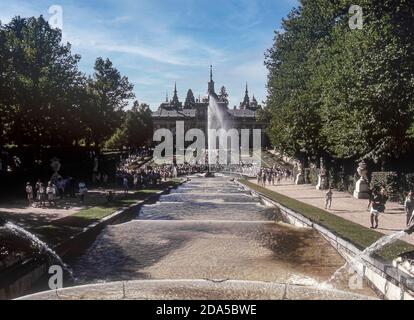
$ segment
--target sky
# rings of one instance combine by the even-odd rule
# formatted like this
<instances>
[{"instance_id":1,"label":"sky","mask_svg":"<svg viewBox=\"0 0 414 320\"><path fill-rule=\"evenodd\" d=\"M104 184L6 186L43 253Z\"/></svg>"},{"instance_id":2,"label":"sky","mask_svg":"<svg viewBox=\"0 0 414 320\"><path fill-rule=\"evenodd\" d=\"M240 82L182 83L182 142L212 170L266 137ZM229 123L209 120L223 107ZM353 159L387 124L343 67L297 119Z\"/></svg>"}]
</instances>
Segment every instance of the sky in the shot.
<instances>
[{"instance_id":1,"label":"sky","mask_svg":"<svg viewBox=\"0 0 414 320\"><path fill-rule=\"evenodd\" d=\"M188 88L192 89L196 97L206 95L209 76L209 66L213 65L216 92L223 84L227 89L231 107L243 100L246 82L249 86L250 97L254 94L260 103L266 99L266 89L267 71L263 63L266 50L272 46L275 30L280 30L282 20L294 6L298 6L298 0L102 0L98 1L70 0L53 1L37 0L0 0L0 20L3 24L9 22L13 16L19 15L23 17L43 15L47 21L60 16L51 6L60 6L62 14L61 24L64 42L72 43L72 52L81 55L80 70L92 75L94 63L97 57L109 58L117 69L133 83L136 99L142 103L148 103L154 111L165 99L167 92L171 99L176 81L180 100L184 102Z\"/></svg>"}]
</instances>

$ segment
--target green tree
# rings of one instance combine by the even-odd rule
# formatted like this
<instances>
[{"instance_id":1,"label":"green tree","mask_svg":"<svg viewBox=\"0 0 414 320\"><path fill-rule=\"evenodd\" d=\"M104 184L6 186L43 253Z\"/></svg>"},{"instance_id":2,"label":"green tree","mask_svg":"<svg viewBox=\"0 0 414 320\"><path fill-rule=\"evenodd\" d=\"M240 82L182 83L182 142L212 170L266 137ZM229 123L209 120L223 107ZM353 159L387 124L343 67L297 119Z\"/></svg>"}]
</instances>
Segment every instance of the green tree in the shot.
<instances>
[{"instance_id":1,"label":"green tree","mask_svg":"<svg viewBox=\"0 0 414 320\"><path fill-rule=\"evenodd\" d=\"M133 86L125 76L121 76L120 72L115 68L109 59L104 60L98 57L95 64L93 77L88 80L87 96L85 105L86 109L83 113L92 139L96 146L110 137L118 128L121 124L123 119L123 110L128 105L128 101L134 97Z\"/></svg>"},{"instance_id":2,"label":"green tree","mask_svg":"<svg viewBox=\"0 0 414 320\"><path fill-rule=\"evenodd\" d=\"M272 115L269 131L273 144L278 148L292 155L297 156L304 153L315 158L322 155L335 159L349 158L354 159L365 158L378 162L394 162L405 152L412 151L414 84L414 41L413 34L414 16L412 4L407 0L395 0L383 1L365 0L358 3L364 9L364 24L362 30L351 30L348 23L350 16L348 10L353 1L345 0L327 1L321 0L301 1L301 6L293 10L283 22L283 32L276 33L274 46L267 52L266 63L269 70L267 111Z\"/></svg>"},{"instance_id":3,"label":"green tree","mask_svg":"<svg viewBox=\"0 0 414 320\"><path fill-rule=\"evenodd\" d=\"M195 104L195 100L193 92L190 88L187 93L186 99L184 104L184 108L187 109L189 109L194 108Z\"/></svg>"},{"instance_id":4,"label":"green tree","mask_svg":"<svg viewBox=\"0 0 414 320\"><path fill-rule=\"evenodd\" d=\"M219 101L227 103L229 102L228 99L228 94L226 89L225 86L222 86L220 90L220 92L218 96L219 97Z\"/></svg>"},{"instance_id":5,"label":"green tree","mask_svg":"<svg viewBox=\"0 0 414 320\"><path fill-rule=\"evenodd\" d=\"M61 31L52 29L42 17L25 19L18 17L14 18L10 23L2 27L3 43L9 53L5 58L7 66L3 70L3 79L7 82L6 94L2 94L3 107L7 110L5 115L7 123L8 142L20 145L27 144L48 145L69 144L74 140L73 123L78 120L78 113L77 106L73 103L78 86L82 81L83 75L78 71L77 66L81 56L71 54L71 44L61 44L62 36Z\"/></svg>"},{"instance_id":6,"label":"green tree","mask_svg":"<svg viewBox=\"0 0 414 320\"><path fill-rule=\"evenodd\" d=\"M144 146L151 138L153 131L152 113L148 105L144 104L140 104L136 100L131 110L126 111L122 125L117 129L112 137L107 141L106 146L110 148L115 148L130 147L135 148Z\"/></svg>"}]
</instances>

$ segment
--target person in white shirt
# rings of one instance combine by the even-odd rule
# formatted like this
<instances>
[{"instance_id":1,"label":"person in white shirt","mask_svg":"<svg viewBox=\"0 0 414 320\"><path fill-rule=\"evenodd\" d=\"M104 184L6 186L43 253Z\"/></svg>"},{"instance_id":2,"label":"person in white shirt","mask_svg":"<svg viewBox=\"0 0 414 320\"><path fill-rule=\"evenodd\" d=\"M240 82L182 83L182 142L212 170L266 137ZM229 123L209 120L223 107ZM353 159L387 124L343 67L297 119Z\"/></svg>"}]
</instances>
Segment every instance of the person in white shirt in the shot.
<instances>
[{"instance_id":1,"label":"person in white shirt","mask_svg":"<svg viewBox=\"0 0 414 320\"><path fill-rule=\"evenodd\" d=\"M52 182L50 180L46 189L47 198L50 206L51 205L53 204L54 206L56 205L55 198L56 193L56 189Z\"/></svg>"}]
</instances>

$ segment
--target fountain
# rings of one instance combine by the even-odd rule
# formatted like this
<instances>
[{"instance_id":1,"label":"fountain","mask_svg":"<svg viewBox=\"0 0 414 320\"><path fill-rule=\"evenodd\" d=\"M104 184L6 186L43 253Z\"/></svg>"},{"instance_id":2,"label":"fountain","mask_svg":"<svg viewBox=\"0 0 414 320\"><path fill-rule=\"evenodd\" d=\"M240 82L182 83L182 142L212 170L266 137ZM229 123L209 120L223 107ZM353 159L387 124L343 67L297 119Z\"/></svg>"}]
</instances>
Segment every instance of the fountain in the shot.
<instances>
[{"instance_id":1,"label":"fountain","mask_svg":"<svg viewBox=\"0 0 414 320\"><path fill-rule=\"evenodd\" d=\"M227 149L225 145L221 145L227 141L227 137L226 132L228 128L228 124L225 118L225 111L220 106L214 93L209 93L208 118L208 170L205 177L214 177L214 174L211 169L211 166L218 163L220 155L220 151L224 152L223 151ZM217 135L219 139L219 146L216 145Z\"/></svg>"},{"instance_id":2,"label":"fountain","mask_svg":"<svg viewBox=\"0 0 414 320\"><path fill-rule=\"evenodd\" d=\"M336 280L341 273L345 270L347 266L351 265L351 267L356 263L360 263L364 264L363 259L369 257L374 253L386 246L391 244L402 238L403 236L407 235L411 235L414 231L414 224L408 228L382 237L364 250L351 259L352 260L347 262L333 274L327 283L331 283Z\"/></svg>"},{"instance_id":3,"label":"fountain","mask_svg":"<svg viewBox=\"0 0 414 320\"><path fill-rule=\"evenodd\" d=\"M45 243L36 236L25 229L1 217L0 218L0 227L6 228L16 235L28 240L41 252L43 251L47 254L60 265L61 265L64 270L69 274L72 280L75 280L73 273L70 267L66 264L63 261L58 254Z\"/></svg>"}]
</instances>

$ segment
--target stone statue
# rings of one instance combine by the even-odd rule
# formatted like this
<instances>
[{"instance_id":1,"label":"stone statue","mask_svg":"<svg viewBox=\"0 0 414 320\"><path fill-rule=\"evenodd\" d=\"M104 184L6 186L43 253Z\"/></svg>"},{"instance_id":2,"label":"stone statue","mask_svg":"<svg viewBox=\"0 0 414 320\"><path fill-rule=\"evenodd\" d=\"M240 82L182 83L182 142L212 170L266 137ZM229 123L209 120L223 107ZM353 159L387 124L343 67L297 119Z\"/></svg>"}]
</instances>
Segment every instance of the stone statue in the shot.
<instances>
[{"instance_id":1,"label":"stone statue","mask_svg":"<svg viewBox=\"0 0 414 320\"><path fill-rule=\"evenodd\" d=\"M55 182L60 178L61 178L60 174L58 173L61 167L61 164L59 159L55 157L51 159L51 163L50 166L53 172L54 172L51 178L52 183L53 182Z\"/></svg>"},{"instance_id":2,"label":"stone statue","mask_svg":"<svg viewBox=\"0 0 414 320\"><path fill-rule=\"evenodd\" d=\"M368 175L367 165L365 161L361 161L358 166L357 171L358 175L359 173L360 178L366 181L368 181L367 173Z\"/></svg>"},{"instance_id":3,"label":"stone statue","mask_svg":"<svg viewBox=\"0 0 414 320\"><path fill-rule=\"evenodd\" d=\"M296 185L303 184L305 183L304 176L303 172L304 172L303 168L303 164L299 162L296 162L295 166L297 169L297 173L296 177L295 182Z\"/></svg>"},{"instance_id":4,"label":"stone statue","mask_svg":"<svg viewBox=\"0 0 414 320\"><path fill-rule=\"evenodd\" d=\"M327 186L326 185L327 178L327 174L323 159L321 156L320 161L320 168L318 176L318 183L316 187L317 190L325 190Z\"/></svg>"},{"instance_id":5,"label":"stone statue","mask_svg":"<svg viewBox=\"0 0 414 320\"><path fill-rule=\"evenodd\" d=\"M356 184L354 193L354 197L357 199L369 199L369 192L368 194L369 189L368 178L368 174L367 165L365 161L361 161L358 165L357 172L360 177Z\"/></svg>"}]
</instances>

